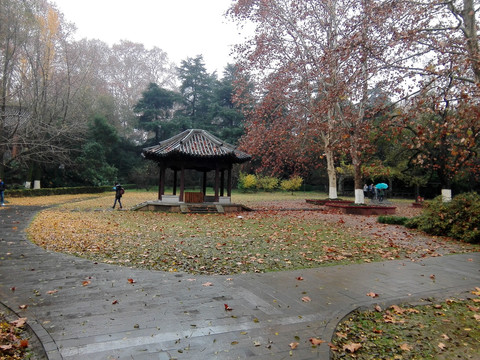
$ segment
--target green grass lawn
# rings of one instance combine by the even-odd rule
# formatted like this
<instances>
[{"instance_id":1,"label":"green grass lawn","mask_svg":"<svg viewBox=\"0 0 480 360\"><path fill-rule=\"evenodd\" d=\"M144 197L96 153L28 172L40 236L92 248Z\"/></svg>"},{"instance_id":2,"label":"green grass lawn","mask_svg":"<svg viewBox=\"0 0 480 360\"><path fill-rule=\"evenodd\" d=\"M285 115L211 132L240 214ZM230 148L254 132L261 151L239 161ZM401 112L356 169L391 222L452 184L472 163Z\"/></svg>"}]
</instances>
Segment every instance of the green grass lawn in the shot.
<instances>
[{"instance_id":1,"label":"green grass lawn","mask_svg":"<svg viewBox=\"0 0 480 360\"><path fill-rule=\"evenodd\" d=\"M73 197L58 197L59 205L40 212L34 220L28 230L29 238L38 245L54 251L69 253L96 261L173 272L181 271L193 274L233 274L245 272L262 272L308 268L321 266L404 258L418 250L397 245L380 236L362 237L356 229L344 225L340 218L326 218L321 211L275 211L280 207L286 208L306 206L305 198L325 198L325 193L278 193L234 194L234 201L263 210L236 214L183 214L135 211L112 211L113 195ZM155 192L129 191L123 198L124 209L157 196ZM46 202L54 200L45 198L34 200Z\"/></svg>"},{"instance_id":2,"label":"green grass lawn","mask_svg":"<svg viewBox=\"0 0 480 360\"><path fill-rule=\"evenodd\" d=\"M102 262L173 272L182 271L194 274L232 274L246 272L261 272L287 270L388 259L403 258L407 251L379 237L367 238L350 228L323 218L318 211L275 211L279 204L287 208L295 204L305 204L305 198L324 198L326 194L318 193L258 193L254 194L234 194L234 201L253 207L261 207L263 211L246 212L239 214L211 214L207 215L125 211L111 211L112 194L94 197L85 196L85 200L59 198L68 202L40 212L27 231L33 242L51 250L68 253ZM124 208L156 197L155 193L129 191L123 198Z\"/></svg>"}]
</instances>

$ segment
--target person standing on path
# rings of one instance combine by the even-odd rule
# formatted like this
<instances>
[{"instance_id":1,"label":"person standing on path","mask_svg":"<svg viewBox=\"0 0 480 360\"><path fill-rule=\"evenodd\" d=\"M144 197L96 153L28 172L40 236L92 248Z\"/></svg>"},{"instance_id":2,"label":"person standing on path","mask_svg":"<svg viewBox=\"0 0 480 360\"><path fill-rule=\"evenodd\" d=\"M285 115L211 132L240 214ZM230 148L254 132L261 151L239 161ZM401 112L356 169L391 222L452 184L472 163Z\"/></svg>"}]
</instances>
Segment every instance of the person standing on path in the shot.
<instances>
[{"instance_id":1,"label":"person standing on path","mask_svg":"<svg viewBox=\"0 0 480 360\"><path fill-rule=\"evenodd\" d=\"M115 192L115 199L113 207L114 210L117 202L118 200L119 208L120 209L122 209L121 198L124 192L124 190L122 186L118 183L116 183L114 188Z\"/></svg>"},{"instance_id":2,"label":"person standing on path","mask_svg":"<svg viewBox=\"0 0 480 360\"><path fill-rule=\"evenodd\" d=\"M6 186L3 180L0 177L0 202L1 206L5 206L4 201L4 192L6 188Z\"/></svg>"}]
</instances>

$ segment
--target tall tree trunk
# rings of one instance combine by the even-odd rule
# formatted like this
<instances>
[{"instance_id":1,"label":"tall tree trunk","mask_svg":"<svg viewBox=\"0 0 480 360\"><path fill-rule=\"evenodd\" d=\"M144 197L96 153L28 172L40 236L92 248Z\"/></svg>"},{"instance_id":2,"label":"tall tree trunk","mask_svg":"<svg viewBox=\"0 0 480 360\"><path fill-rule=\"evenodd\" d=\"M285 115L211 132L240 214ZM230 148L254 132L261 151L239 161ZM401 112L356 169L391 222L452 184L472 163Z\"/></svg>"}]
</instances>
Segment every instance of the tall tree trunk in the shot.
<instances>
[{"instance_id":1,"label":"tall tree trunk","mask_svg":"<svg viewBox=\"0 0 480 360\"><path fill-rule=\"evenodd\" d=\"M467 45L467 49L469 56L469 61L477 84L480 83L480 53L477 33L476 12L474 8L473 0L463 0L463 11L461 11L459 15L463 18L464 26L462 30L466 39Z\"/></svg>"},{"instance_id":2,"label":"tall tree trunk","mask_svg":"<svg viewBox=\"0 0 480 360\"><path fill-rule=\"evenodd\" d=\"M3 100L0 109L0 178L4 178L4 155L6 151L5 138L5 132L4 128L6 121L6 116L5 112L6 108L5 103Z\"/></svg>"},{"instance_id":3,"label":"tall tree trunk","mask_svg":"<svg viewBox=\"0 0 480 360\"><path fill-rule=\"evenodd\" d=\"M359 104L359 108L357 118L353 120L353 133L351 137L351 149L350 153L352 158L352 162L354 169L354 171L355 204L364 204L363 180L361 171L362 161L360 153L360 142L362 141L361 137L363 136L362 131L364 127L363 124L365 121L365 110L368 99L368 63L367 54L368 50L365 45L368 35L367 21L366 18L367 4L363 2L363 13L364 18L362 22L362 39L360 64L361 68L361 74L359 78L360 84L361 98Z\"/></svg>"},{"instance_id":4,"label":"tall tree trunk","mask_svg":"<svg viewBox=\"0 0 480 360\"><path fill-rule=\"evenodd\" d=\"M327 171L329 183L329 191L328 198L331 199L337 199L338 195L337 194L337 179L334 161L334 153L330 146L328 145L329 146L325 146L325 152L327 163Z\"/></svg>"},{"instance_id":5,"label":"tall tree trunk","mask_svg":"<svg viewBox=\"0 0 480 360\"><path fill-rule=\"evenodd\" d=\"M354 182L355 204L362 204L365 202L363 188L363 180L361 171L361 167L362 163L359 155L358 144L357 139L353 139L351 146L352 146L351 151L352 163L354 170Z\"/></svg>"}]
</instances>

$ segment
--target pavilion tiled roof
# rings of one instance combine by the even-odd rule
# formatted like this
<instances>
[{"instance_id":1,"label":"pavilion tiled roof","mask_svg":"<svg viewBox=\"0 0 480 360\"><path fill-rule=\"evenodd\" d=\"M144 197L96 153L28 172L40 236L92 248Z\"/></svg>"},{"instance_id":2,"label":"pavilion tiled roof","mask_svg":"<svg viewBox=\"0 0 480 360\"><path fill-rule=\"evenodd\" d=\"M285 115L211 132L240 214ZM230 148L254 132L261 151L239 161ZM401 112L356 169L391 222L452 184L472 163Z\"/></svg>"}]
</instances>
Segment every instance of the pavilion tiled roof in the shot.
<instances>
[{"instance_id":1,"label":"pavilion tiled roof","mask_svg":"<svg viewBox=\"0 0 480 360\"><path fill-rule=\"evenodd\" d=\"M159 160L176 157L182 158L213 159L225 159L233 163L242 163L250 160L251 156L237 149L232 145L226 143L204 130L198 129L190 129L161 142L157 145L143 149L142 154L146 159Z\"/></svg>"}]
</instances>

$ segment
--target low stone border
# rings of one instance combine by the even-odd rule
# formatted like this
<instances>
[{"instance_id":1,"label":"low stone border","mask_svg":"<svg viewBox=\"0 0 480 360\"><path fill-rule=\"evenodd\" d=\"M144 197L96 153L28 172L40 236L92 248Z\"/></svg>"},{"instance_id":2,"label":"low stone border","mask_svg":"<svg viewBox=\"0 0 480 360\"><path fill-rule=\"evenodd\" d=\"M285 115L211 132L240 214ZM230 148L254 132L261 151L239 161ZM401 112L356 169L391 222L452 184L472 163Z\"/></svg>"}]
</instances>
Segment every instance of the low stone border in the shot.
<instances>
[{"instance_id":1,"label":"low stone border","mask_svg":"<svg viewBox=\"0 0 480 360\"><path fill-rule=\"evenodd\" d=\"M325 205L329 206L329 204L350 204L353 202L350 200L343 200L323 199L306 199L306 202L310 204L319 205Z\"/></svg>"},{"instance_id":2,"label":"low stone border","mask_svg":"<svg viewBox=\"0 0 480 360\"><path fill-rule=\"evenodd\" d=\"M396 206L372 205L355 205L351 203L347 204L343 204L327 203L326 206L334 207L342 209L345 214L356 215L390 215L396 213Z\"/></svg>"}]
</instances>

